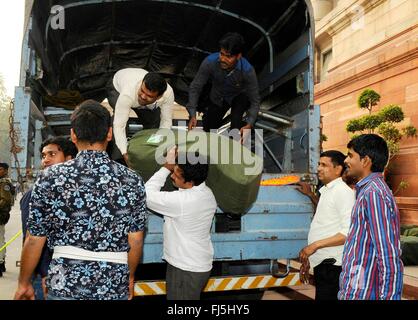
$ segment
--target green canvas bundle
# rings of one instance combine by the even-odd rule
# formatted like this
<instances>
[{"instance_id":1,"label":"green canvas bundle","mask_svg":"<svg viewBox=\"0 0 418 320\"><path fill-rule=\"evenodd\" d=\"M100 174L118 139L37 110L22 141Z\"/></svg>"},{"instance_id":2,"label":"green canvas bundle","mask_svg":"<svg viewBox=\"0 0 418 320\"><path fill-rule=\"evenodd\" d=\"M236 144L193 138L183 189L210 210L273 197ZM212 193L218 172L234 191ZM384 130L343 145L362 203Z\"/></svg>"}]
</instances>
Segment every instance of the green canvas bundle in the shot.
<instances>
[{"instance_id":1,"label":"green canvas bundle","mask_svg":"<svg viewBox=\"0 0 418 320\"><path fill-rule=\"evenodd\" d=\"M418 265L418 237L416 236L405 236L401 235L401 244L402 254L401 258L405 266L406 265Z\"/></svg>"},{"instance_id":2,"label":"green canvas bundle","mask_svg":"<svg viewBox=\"0 0 418 320\"><path fill-rule=\"evenodd\" d=\"M236 141L225 136L198 131L194 131L159 129L147 129L139 132L133 136L129 143L128 151L131 167L146 181L158 170L164 162L166 151L176 144L180 155L187 153L194 155L197 151L201 157L208 159L209 167L209 173L206 183L213 191L219 207L225 212L240 215L245 214L255 201L258 193L263 167L262 159ZM164 190L174 190L168 178Z\"/></svg>"},{"instance_id":3,"label":"green canvas bundle","mask_svg":"<svg viewBox=\"0 0 418 320\"><path fill-rule=\"evenodd\" d=\"M401 235L406 236L413 236L418 237L418 226L416 225L401 225Z\"/></svg>"},{"instance_id":4,"label":"green canvas bundle","mask_svg":"<svg viewBox=\"0 0 418 320\"><path fill-rule=\"evenodd\" d=\"M418 225L402 225L401 228L401 243L402 255L401 257L404 265L418 265Z\"/></svg>"}]
</instances>

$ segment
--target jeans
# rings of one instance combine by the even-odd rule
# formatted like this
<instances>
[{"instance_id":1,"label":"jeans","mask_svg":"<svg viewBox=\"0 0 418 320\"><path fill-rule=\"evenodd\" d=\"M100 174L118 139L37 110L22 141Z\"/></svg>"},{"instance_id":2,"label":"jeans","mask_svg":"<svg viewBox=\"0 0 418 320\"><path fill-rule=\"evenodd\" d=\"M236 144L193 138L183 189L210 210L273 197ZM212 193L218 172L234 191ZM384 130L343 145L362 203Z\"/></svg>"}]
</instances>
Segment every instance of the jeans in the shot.
<instances>
[{"instance_id":1,"label":"jeans","mask_svg":"<svg viewBox=\"0 0 418 320\"><path fill-rule=\"evenodd\" d=\"M54 296L50 294L48 294L47 299L47 300L56 301L61 301L70 300L68 301L76 300L76 299L64 297L60 297Z\"/></svg>"},{"instance_id":2,"label":"jeans","mask_svg":"<svg viewBox=\"0 0 418 320\"><path fill-rule=\"evenodd\" d=\"M45 300L45 299L42 286L42 277L38 274L32 276L32 285L34 289L35 293L35 300Z\"/></svg>"}]
</instances>

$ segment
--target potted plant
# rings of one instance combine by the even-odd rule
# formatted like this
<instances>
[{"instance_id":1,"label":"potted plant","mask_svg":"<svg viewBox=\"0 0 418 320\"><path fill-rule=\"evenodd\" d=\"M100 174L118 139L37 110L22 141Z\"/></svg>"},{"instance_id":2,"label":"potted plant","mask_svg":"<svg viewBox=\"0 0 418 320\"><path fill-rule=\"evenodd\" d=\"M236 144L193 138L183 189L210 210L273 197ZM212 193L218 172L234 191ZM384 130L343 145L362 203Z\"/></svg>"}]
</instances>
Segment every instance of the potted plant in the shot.
<instances>
[{"instance_id":1,"label":"potted plant","mask_svg":"<svg viewBox=\"0 0 418 320\"><path fill-rule=\"evenodd\" d=\"M393 165L392 161L395 155L399 153L400 143L403 138L412 138L417 137L417 129L412 125L400 127L399 123L404 120L404 113L401 107L395 104L391 104L384 107L377 113L373 113L373 108L380 102L380 95L375 91L371 89L365 89L360 95L358 99L358 104L359 108L368 110L370 114L348 121L346 129L349 133L353 133L352 138L359 134L366 133L374 133L378 134L384 138L388 145L390 155L389 156L388 166L386 168L384 173L385 177L395 196L401 191L406 189L408 186L408 181L401 181L394 191L389 179L388 179Z\"/></svg>"}]
</instances>

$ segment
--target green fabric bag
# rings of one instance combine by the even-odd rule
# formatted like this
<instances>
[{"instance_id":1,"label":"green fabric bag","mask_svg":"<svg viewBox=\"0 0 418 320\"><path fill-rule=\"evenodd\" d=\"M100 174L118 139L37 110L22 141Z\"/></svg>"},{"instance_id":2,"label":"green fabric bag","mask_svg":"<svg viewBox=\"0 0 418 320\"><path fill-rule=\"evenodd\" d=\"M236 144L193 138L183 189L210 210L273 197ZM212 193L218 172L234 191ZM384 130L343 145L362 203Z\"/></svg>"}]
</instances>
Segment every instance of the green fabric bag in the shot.
<instances>
[{"instance_id":1,"label":"green fabric bag","mask_svg":"<svg viewBox=\"0 0 418 320\"><path fill-rule=\"evenodd\" d=\"M146 181L158 170L164 162L166 151L176 144L180 153L198 151L201 156L208 157L209 167L209 172L206 184L210 187L216 198L218 205L224 212L241 215L245 214L257 198L263 167L263 160L238 142L221 135L197 131L191 131L160 129L148 129L136 133L129 142L128 150L129 160L133 169ZM168 178L164 190L174 190Z\"/></svg>"},{"instance_id":2,"label":"green fabric bag","mask_svg":"<svg viewBox=\"0 0 418 320\"><path fill-rule=\"evenodd\" d=\"M401 228L401 235L408 236L417 236L418 238L418 226L416 225L402 225Z\"/></svg>"},{"instance_id":3,"label":"green fabric bag","mask_svg":"<svg viewBox=\"0 0 418 320\"><path fill-rule=\"evenodd\" d=\"M405 266L406 265L418 265L418 237L416 236L407 236L401 235L401 245L402 253L401 258Z\"/></svg>"}]
</instances>

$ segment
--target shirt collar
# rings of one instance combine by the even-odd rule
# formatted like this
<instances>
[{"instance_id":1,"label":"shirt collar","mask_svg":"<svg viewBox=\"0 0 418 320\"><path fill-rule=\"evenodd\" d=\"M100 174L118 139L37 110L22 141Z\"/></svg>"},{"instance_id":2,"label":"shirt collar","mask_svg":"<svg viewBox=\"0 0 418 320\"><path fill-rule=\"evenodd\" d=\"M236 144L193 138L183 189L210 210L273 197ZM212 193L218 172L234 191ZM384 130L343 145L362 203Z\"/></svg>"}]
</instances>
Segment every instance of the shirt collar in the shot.
<instances>
[{"instance_id":1,"label":"shirt collar","mask_svg":"<svg viewBox=\"0 0 418 320\"><path fill-rule=\"evenodd\" d=\"M331 189L341 182L343 182L341 177L340 177L338 178L337 178L333 180L326 185L324 185L324 186L320 188L319 192L321 193L325 190L329 190Z\"/></svg>"},{"instance_id":2,"label":"shirt collar","mask_svg":"<svg viewBox=\"0 0 418 320\"><path fill-rule=\"evenodd\" d=\"M205 182L203 182L197 186L193 186L192 188L186 189L179 188L178 190L181 191L194 190L192 189L197 190L199 190L205 187L206 187L206 186Z\"/></svg>"},{"instance_id":3,"label":"shirt collar","mask_svg":"<svg viewBox=\"0 0 418 320\"><path fill-rule=\"evenodd\" d=\"M358 182L357 183L355 186L355 187L357 191L361 189L367 184L372 181L383 177L382 173L378 172L374 172L370 174L369 175Z\"/></svg>"},{"instance_id":4,"label":"shirt collar","mask_svg":"<svg viewBox=\"0 0 418 320\"><path fill-rule=\"evenodd\" d=\"M102 158L103 160L108 159L110 159L109 156L106 151L87 150L83 150L79 152L78 153L76 157L77 158L85 158L83 157L94 159Z\"/></svg>"}]
</instances>

